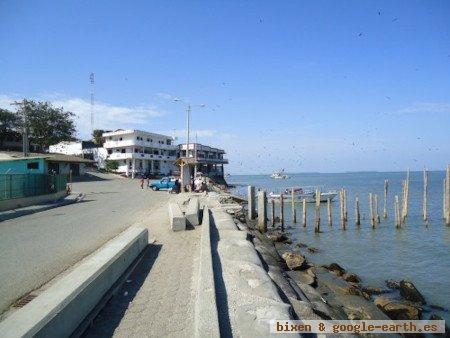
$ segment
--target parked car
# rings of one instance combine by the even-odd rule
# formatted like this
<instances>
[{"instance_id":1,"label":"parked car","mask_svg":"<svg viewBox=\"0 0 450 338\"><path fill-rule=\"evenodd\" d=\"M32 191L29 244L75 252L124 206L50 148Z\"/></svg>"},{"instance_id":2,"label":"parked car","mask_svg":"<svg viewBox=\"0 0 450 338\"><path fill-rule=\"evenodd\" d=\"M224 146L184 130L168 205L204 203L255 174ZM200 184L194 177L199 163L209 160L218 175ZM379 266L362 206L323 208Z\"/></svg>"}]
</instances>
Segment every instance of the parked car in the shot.
<instances>
[{"instance_id":1,"label":"parked car","mask_svg":"<svg viewBox=\"0 0 450 338\"><path fill-rule=\"evenodd\" d=\"M175 179L169 177L165 177L158 181L154 182L150 184L150 188L155 191L165 189L173 189L175 186Z\"/></svg>"}]
</instances>

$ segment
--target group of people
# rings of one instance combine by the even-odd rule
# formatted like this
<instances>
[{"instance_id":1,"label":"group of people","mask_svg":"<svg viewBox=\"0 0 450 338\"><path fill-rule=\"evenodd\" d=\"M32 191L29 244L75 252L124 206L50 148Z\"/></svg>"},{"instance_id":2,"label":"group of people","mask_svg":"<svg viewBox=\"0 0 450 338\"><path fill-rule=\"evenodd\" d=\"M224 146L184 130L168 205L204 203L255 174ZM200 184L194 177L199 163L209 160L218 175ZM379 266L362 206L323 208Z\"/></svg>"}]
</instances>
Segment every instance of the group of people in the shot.
<instances>
[{"instance_id":1,"label":"group of people","mask_svg":"<svg viewBox=\"0 0 450 338\"><path fill-rule=\"evenodd\" d=\"M193 181L192 187L193 185L193 191L198 192L202 192L207 190L206 178L205 178L201 176L197 176Z\"/></svg>"}]
</instances>

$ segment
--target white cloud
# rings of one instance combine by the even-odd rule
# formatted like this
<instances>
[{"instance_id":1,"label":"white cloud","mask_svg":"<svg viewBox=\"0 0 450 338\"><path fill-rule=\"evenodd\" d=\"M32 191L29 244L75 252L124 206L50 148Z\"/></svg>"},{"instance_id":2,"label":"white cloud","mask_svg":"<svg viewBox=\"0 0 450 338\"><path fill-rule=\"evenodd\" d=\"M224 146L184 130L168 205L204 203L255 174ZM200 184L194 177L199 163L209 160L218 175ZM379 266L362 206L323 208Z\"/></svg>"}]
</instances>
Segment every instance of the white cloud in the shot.
<instances>
[{"instance_id":1,"label":"white cloud","mask_svg":"<svg viewBox=\"0 0 450 338\"><path fill-rule=\"evenodd\" d=\"M160 111L151 106L118 106L100 102L96 102L94 106L94 127L101 129L136 128L145 129L140 125L148 123L150 119L165 115L165 112ZM49 101L56 106L62 106L66 110L73 112L76 116L75 121L77 128L79 138L86 138L90 136L91 126L90 120L91 112L91 107L90 102L80 98L57 97L49 100L45 98L37 98L35 99ZM16 100L21 100L16 96L0 95L0 108L12 109L11 103Z\"/></svg>"},{"instance_id":2,"label":"white cloud","mask_svg":"<svg viewBox=\"0 0 450 338\"><path fill-rule=\"evenodd\" d=\"M397 113L402 114L426 113L450 113L450 103L438 103L428 102L424 102L422 103L416 103L408 107L398 110Z\"/></svg>"}]
</instances>

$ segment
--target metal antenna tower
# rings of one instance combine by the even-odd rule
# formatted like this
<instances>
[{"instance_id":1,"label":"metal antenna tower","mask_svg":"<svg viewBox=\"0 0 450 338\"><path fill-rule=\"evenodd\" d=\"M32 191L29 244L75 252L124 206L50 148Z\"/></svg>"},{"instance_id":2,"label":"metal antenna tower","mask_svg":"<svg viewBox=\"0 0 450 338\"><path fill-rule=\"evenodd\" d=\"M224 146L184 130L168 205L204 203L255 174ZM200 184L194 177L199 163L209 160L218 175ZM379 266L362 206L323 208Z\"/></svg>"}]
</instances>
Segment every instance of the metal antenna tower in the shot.
<instances>
[{"instance_id":1,"label":"metal antenna tower","mask_svg":"<svg viewBox=\"0 0 450 338\"><path fill-rule=\"evenodd\" d=\"M91 93L90 99L91 109L91 118L90 116L91 122L91 133L93 133L94 129L94 89L95 77L94 73L91 73L90 75Z\"/></svg>"}]
</instances>

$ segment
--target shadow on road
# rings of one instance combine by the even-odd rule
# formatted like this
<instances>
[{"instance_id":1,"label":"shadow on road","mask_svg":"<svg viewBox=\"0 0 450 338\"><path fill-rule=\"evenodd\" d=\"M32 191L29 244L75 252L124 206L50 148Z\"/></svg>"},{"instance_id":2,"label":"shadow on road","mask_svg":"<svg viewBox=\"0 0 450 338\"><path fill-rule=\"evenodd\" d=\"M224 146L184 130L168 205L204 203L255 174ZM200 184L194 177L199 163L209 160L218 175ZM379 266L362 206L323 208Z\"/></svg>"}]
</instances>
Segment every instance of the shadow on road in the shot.
<instances>
[{"instance_id":1,"label":"shadow on road","mask_svg":"<svg viewBox=\"0 0 450 338\"><path fill-rule=\"evenodd\" d=\"M228 298L224 280L223 281L222 263L219 256L218 249L218 244L220 240L220 236L213 219L212 215L210 210L211 230L211 247L213 267L214 275L214 279L216 290L216 296L218 315L220 335L225 338L233 337L230 319L229 314L228 302Z\"/></svg>"},{"instance_id":2,"label":"shadow on road","mask_svg":"<svg viewBox=\"0 0 450 338\"><path fill-rule=\"evenodd\" d=\"M114 296L110 299L106 305L94 320L91 327L81 336L84 337L111 337L121 321L129 305L134 299L147 277L162 248L162 244L149 244L145 250L142 260L128 278L126 282L122 285Z\"/></svg>"},{"instance_id":3,"label":"shadow on road","mask_svg":"<svg viewBox=\"0 0 450 338\"><path fill-rule=\"evenodd\" d=\"M83 182L105 181L113 180L111 178L101 177L100 176L95 174L96 173L87 173L86 175L78 176L72 178L72 182L74 183Z\"/></svg>"}]
</instances>

